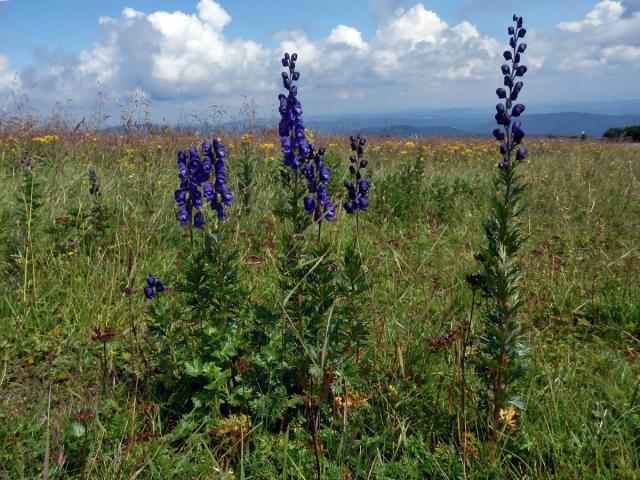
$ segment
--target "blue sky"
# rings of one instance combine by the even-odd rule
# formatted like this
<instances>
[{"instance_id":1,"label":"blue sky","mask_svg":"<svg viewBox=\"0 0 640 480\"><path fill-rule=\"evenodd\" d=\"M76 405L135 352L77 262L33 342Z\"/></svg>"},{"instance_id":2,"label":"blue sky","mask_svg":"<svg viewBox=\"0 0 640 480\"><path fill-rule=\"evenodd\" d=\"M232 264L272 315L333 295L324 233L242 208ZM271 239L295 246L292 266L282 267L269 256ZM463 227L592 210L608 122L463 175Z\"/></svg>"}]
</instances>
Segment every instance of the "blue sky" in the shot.
<instances>
[{"instance_id":1,"label":"blue sky","mask_svg":"<svg viewBox=\"0 0 640 480\"><path fill-rule=\"evenodd\" d=\"M484 105L499 82L500 51L507 40L505 30L514 10L525 18L529 33L527 93L533 101L577 101L637 99L636 79L640 77L640 0L540 0L525 2L498 0L349 0L295 1L204 0L200 1L134 0L86 1L0 0L0 105L9 103L9 92L21 89L43 111L61 101L77 112L94 108L98 90L108 109L135 95L145 95L159 114L169 118L216 103L235 106L247 95L267 111L278 89L278 57L283 49L296 49L300 52L301 88L308 104L319 114L343 113L352 110L375 112L393 111L411 107L434 108ZM612 76L617 79L617 89L609 88ZM327 94L336 100L328 103Z\"/></svg>"}]
</instances>

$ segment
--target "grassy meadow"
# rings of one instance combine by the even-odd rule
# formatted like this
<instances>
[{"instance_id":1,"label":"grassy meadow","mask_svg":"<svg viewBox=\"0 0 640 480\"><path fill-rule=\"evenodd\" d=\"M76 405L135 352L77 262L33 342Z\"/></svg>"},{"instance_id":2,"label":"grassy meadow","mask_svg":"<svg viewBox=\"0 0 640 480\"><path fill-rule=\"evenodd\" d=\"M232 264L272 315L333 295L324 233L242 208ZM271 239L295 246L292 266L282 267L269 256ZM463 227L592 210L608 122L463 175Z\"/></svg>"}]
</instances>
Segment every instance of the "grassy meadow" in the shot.
<instances>
[{"instance_id":1,"label":"grassy meadow","mask_svg":"<svg viewBox=\"0 0 640 480\"><path fill-rule=\"evenodd\" d=\"M0 479L44 478L243 479L317 478L354 479L496 478L633 479L640 475L640 149L623 144L559 139L525 139L529 152L520 172L526 182L521 284L525 305L521 318L531 352L521 385L522 405L504 410L501 432L493 442L483 437L478 382L473 365L475 343L469 345L466 383L461 383L461 331L470 314L473 294L464 277L479 270L473 255L482 247L498 157L496 142L483 139L409 139L378 137L367 139L369 211L359 213L359 254L366 286L357 305L365 329L356 355L350 346L348 368L339 359L323 364L324 394L315 396L285 385L276 366L286 351L331 358L333 343L306 344L288 329L286 301L299 293L283 276L282 261L287 258L287 222L278 212L287 194L280 176L281 155L277 131L221 135L227 150L227 178L235 199L219 229L222 243L203 271L222 263L227 249L236 253L230 296L240 298L231 313L236 341L226 378L214 387L189 384L198 397L184 396L186 372L205 368L187 358L200 352L167 332L190 314L185 304L187 267L206 233L179 226L172 192L178 187L176 152L206 137L168 132L147 135L20 133L0 139ZM308 243L307 274L327 285L345 272L345 254L354 256L355 219L342 209L350 151L348 137L315 135L314 143L327 147L325 160L331 167L329 194L336 206L336 218L318 228L310 224L297 240ZM150 301L142 293L148 272L162 280L167 290ZM323 318L338 318L349 306L340 290L331 290L332 305ZM94 168L100 187L99 199L89 193L88 171ZM207 228L217 225L213 212L204 208ZM471 338L479 331L477 314L471 320Z\"/></svg>"}]
</instances>

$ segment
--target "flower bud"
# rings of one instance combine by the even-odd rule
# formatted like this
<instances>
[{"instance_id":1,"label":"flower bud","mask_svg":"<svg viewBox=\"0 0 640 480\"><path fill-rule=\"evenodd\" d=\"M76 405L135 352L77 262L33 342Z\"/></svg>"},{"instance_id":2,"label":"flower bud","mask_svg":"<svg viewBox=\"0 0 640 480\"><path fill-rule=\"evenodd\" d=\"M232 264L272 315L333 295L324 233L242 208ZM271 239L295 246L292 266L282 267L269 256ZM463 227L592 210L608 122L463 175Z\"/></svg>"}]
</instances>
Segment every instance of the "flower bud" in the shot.
<instances>
[{"instance_id":1,"label":"flower bud","mask_svg":"<svg viewBox=\"0 0 640 480\"><path fill-rule=\"evenodd\" d=\"M512 52L507 50L503 52L503 56L506 61L512 60Z\"/></svg>"},{"instance_id":2,"label":"flower bud","mask_svg":"<svg viewBox=\"0 0 640 480\"><path fill-rule=\"evenodd\" d=\"M501 99L505 99L507 95L506 90L503 88L498 88L496 91L497 96Z\"/></svg>"},{"instance_id":3,"label":"flower bud","mask_svg":"<svg viewBox=\"0 0 640 480\"><path fill-rule=\"evenodd\" d=\"M502 73L505 75L509 75L510 73L510 69L508 65L504 64L501 67Z\"/></svg>"},{"instance_id":4,"label":"flower bud","mask_svg":"<svg viewBox=\"0 0 640 480\"><path fill-rule=\"evenodd\" d=\"M505 139L505 135L503 129L497 128L493 130L493 134L495 138L499 141L503 141Z\"/></svg>"},{"instance_id":5,"label":"flower bud","mask_svg":"<svg viewBox=\"0 0 640 480\"><path fill-rule=\"evenodd\" d=\"M516 104L518 105L515 105L512 111L512 116L517 117L519 117L525 110L525 105L521 104Z\"/></svg>"},{"instance_id":6,"label":"flower bud","mask_svg":"<svg viewBox=\"0 0 640 480\"><path fill-rule=\"evenodd\" d=\"M516 153L516 159L519 160L523 160L525 157L527 153L527 151L526 147L522 146L520 147L519 147Z\"/></svg>"},{"instance_id":7,"label":"flower bud","mask_svg":"<svg viewBox=\"0 0 640 480\"><path fill-rule=\"evenodd\" d=\"M195 213L194 220L194 227L200 229L204 228L204 217L201 211L199 210Z\"/></svg>"},{"instance_id":8,"label":"flower bud","mask_svg":"<svg viewBox=\"0 0 640 480\"><path fill-rule=\"evenodd\" d=\"M308 214L313 212L315 209L315 203L314 199L310 196L305 196L303 200L305 210Z\"/></svg>"}]
</instances>

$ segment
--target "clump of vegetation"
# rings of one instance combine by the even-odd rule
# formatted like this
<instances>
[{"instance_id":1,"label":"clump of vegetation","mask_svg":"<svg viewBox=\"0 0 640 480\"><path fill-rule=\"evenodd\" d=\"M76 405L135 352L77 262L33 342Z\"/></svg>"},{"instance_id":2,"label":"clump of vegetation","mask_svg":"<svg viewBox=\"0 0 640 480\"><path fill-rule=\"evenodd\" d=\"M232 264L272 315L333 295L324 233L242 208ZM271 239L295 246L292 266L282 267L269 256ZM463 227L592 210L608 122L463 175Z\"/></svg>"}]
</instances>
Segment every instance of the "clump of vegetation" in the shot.
<instances>
[{"instance_id":1,"label":"clump of vegetation","mask_svg":"<svg viewBox=\"0 0 640 480\"><path fill-rule=\"evenodd\" d=\"M634 125L630 126L621 128L618 127L610 128L603 134L603 137L612 140L626 140L636 142L640 142L640 125Z\"/></svg>"}]
</instances>

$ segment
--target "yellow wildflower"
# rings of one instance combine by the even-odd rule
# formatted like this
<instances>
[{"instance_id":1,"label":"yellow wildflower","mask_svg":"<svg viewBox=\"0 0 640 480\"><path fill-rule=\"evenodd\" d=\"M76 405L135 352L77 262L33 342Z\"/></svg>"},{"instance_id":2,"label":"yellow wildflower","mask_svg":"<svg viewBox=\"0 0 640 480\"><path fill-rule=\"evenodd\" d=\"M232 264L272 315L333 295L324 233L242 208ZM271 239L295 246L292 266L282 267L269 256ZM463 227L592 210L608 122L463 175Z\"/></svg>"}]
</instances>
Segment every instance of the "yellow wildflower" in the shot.
<instances>
[{"instance_id":1,"label":"yellow wildflower","mask_svg":"<svg viewBox=\"0 0 640 480\"><path fill-rule=\"evenodd\" d=\"M57 141L60 138L56 135L44 135L46 136L38 137L34 137L32 140L39 143L45 144Z\"/></svg>"},{"instance_id":2,"label":"yellow wildflower","mask_svg":"<svg viewBox=\"0 0 640 480\"><path fill-rule=\"evenodd\" d=\"M515 430L517 427L517 420L520 414L517 408L514 405L510 404L505 408L501 408L499 413L500 419L506 427L510 428L511 430Z\"/></svg>"},{"instance_id":3,"label":"yellow wildflower","mask_svg":"<svg viewBox=\"0 0 640 480\"><path fill-rule=\"evenodd\" d=\"M306 136L308 141L312 144L314 140L314 136L311 130L305 128L304 132Z\"/></svg>"}]
</instances>

